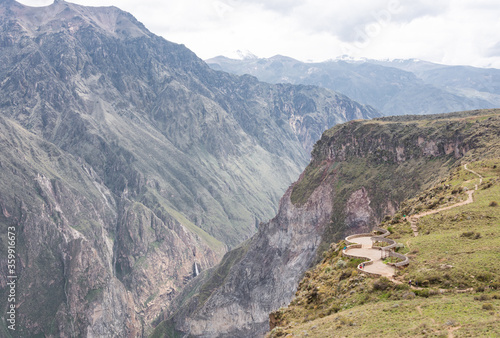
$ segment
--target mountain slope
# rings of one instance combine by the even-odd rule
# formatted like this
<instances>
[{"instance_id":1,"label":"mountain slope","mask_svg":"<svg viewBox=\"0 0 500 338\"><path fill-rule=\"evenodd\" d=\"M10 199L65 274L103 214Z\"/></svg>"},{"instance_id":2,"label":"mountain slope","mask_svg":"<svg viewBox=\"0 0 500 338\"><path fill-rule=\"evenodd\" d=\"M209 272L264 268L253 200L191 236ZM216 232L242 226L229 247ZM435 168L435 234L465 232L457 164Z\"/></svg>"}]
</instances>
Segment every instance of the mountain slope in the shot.
<instances>
[{"instance_id":1,"label":"mountain slope","mask_svg":"<svg viewBox=\"0 0 500 338\"><path fill-rule=\"evenodd\" d=\"M394 215L400 203L439 182L463 161L499 156L500 110L484 110L471 112L426 116L407 116L375 119L370 121L353 121L336 126L325 132L314 148L311 162L297 181L290 187L281 200L279 211L275 218L260 227L258 233L240 247L226 254L222 264L193 281L174 302L174 307L164 315L165 321L159 325L152 336L168 336L167 332L184 332L193 336L238 337L254 337L268 331L268 314L290 302L304 273L331 245L347 235L369 231L387 215Z\"/></svg>"},{"instance_id":2,"label":"mountain slope","mask_svg":"<svg viewBox=\"0 0 500 338\"><path fill-rule=\"evenodd\" d=\"M317 85L341 92L360 102L371 105L386 115L443 113L454 111L483 108L494 108L500 106L500 92L498 88L500 76L500 69L482 69L471 67L448 66L410 60L380 61L373 60L357 61L336 60L318 63L304 63L284 56L275 56L267 59L255 59L234 60L223 57L217 57L206 61L214 69L224 70L237 74L250 74L256 76L261 80L273 83L287 83Z\"/></svg>"},{"instance_id":3,"label":"mountain slope","mask_svg":"<svg viewBox=\"0 0 500 338\"><path fill-rule=\"evenodd\" d=\"M17 131L6 135L1 152L2 166L16 168L5 172L2 182L3 230L12 225L18 228L18 267L19 285L29 285L33 276L40 276L31 288L19 287L19 335L90 335L111 336L140 335L145 328L197 272L214 265L227 249L253 234L260 221L274 215L279 196L307 163L308 151L326 128L347 120L377 116L378 112L331 91L310 86L270 85L248 76L236 76L212 70L184 46L171 43L151 33L131 15L113 7L86 7L60 1L46 7L32 8L10 0L0 1L0 108L5 128ZM1 291L7 293L6 278L2 274ZM35 220L41 210L48 210L41 221ZM96 278L98 282L80 285L80 281ZM38 243L31 252L27 243ZM39 298L27 301L36 292Z\"/></svg>"},{"instance_id":4,"label":"mountain slope","mask_svg":"<svg viewBox=\"0 0 500 338\"><path fill-rule=\"evenodd\" d=\"M499 336L500 330L498 325L500 300L500 269L493 262L499 258L500 246L500 209L497 202L500 197L500 148L495 145L496 154L491 152L485 160L470 162L451 171L448 177L431 188L402 203L397 217L385 220L381 225L393 232L389 237L403 244L397 251L410 257L410 265L397 271L397 276L392 281L367 277L356 268L360 260L342 257L343 240L324 254L324 260L307 272L299 287L295 297L289 305L271 314L271 338L289 335L318 337L331 336L370 335L389 337L414 336L423 334L465 336ZM400 215L423 215L430 212L435 214L418 217L418 236L415 237L409 222ZM473 198L471 203L463 204L471 191Z\"/></svg>"}]
</instances>

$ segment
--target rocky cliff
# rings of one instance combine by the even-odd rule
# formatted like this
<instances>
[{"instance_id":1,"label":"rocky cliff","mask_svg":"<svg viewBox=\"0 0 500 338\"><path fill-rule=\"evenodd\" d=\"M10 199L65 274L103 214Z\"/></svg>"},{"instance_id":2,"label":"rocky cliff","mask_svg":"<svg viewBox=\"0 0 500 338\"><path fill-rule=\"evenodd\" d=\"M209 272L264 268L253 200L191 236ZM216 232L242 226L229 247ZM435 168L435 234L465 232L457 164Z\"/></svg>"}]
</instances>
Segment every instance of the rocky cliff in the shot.
<instances>
[{"instance_id":1,"label":"rocky cliff","mask_svg":"<svg viewBox=\"0 0 500 338\"><path fill-rule=\"evenodd\" d=\"M290 301L303 274L330 244L350 234L370 230L386 215L394 214L400 202L438 181L464 156L487 156L490 144L497 142L500 125L500 110L488 110L421 117L413 116L384 118L367 121L352 121L335 127L325 132L314 148L311 162L297 182L293 184L282 198L277 216L259 227L259 232L242 246L227 254L222 264L193 282L175 303L174 309L164 315L166 320L156 328L155 335L161 336L176 330L191 336L210 337L253 337L261 335L269 329L267 312L277 309ZM188 293L195 296L186 301Z\"/></svg>"},{"instance_id":2,"label":"rocky cliff","mask_svg":"<svg viewBox=\"0 0 500 338\"><path fill-rule=\"evenodd\" d=\"M2 129L0 203L2 208L1 229L4 235L8 226L16 226L18 245L17 336L49 335L56 336L138 336L193 276L215 264L227 249L253 234L258 222L274 215L279 197L307 162L309 150L322 131L339 122L378 115L373 109L358 104L339 94L311 86L269 85L248 76L239 77L212 70L184 46L169 42L151 33L131 15L113 7L86 7L60 1L46 7L28 7L11 0L2 0L0 5L0 104ZM5 276L0 281L2 296L7 292ZM7 251L2 239L2 262Z\"/></svg>"}]
</instances>

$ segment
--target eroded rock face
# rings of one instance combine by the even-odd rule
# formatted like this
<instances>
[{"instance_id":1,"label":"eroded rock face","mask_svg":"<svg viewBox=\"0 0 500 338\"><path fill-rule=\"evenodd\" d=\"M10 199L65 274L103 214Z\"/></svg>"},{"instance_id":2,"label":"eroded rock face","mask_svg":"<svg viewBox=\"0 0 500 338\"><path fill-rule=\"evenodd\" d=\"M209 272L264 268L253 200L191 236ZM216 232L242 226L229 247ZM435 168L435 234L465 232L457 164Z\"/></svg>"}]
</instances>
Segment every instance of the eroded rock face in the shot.
<instances>
[{"instance_id":1,"label":"eroded rock face","mask_svg":"<svg viewBox=\"0 0 500 338\"><path fill-rule=\"evenodd\" d=\"M345 208L346 214L345 221L351 231L361 232L359 233L370 231L374 223L378 220L373 210L370 206L370 199L367 191L363 186L362 188L352 193L347 201Z\"/></svg>"},{"instance_id":2,"label":"eroded rock face","mask_svg":"<svg viewBox=\"0 0 500 338\"><path fill-rule=\"evenodd\" d=\"M406 124L402 123L395 125L393 131L400 136L405 133L408 137L396 137L388 131L382 132L380 136L376 130L381 127L375 124L369 125L361 123L357 126L355 121L352 126L346 126L336 131L335 143L330 147L321 147L322 154L312 152L314 156L331 161L342 162L354 157L377 157L380 162L393 162L400 163L424 156L425 157L435 157L452 154L456 158L461 157L470 149L471 145L463 141L463 135L456 135L452 133L439 133L432 134L433 129L425 130L431 135L422 135L423 131L414 124L410 123ZM366 135L371 135L374 137L366 137ZM336 140L342 140L340 143Z\"/></svg>"},{"instance_id":3,"label":"eroded rock face","mask_svg":"<svg viewBox=\"0 0 500 338\"><path fill-rule=\"evenodd\" d=\"M282 198L279 211L276 217L259 228L259 232L251 239L247 253L236 266L232 268L223 286L217 289L192 318L177 318L179 324L177 328L194 336L213 337L257 337L268 330L268 313L287 304L293 295L302 274L310 265L314 257L324 229L331 216L331 187L323 186L316 190L306 204L300 207L295 206L290 202L291 186Z\"/></svg>"}]
</instances>

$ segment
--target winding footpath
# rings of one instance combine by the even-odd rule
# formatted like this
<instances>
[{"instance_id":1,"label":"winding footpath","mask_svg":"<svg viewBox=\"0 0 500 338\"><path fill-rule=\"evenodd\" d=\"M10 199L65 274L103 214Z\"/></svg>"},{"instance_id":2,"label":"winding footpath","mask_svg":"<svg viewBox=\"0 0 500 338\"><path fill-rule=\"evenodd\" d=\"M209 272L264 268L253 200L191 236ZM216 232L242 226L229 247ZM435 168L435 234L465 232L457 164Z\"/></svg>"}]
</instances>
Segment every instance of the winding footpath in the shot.
<instances>
[{"instance_id":1,"label":"winding footpath","mask_svg":"<svg viewBox=\"0 0 500 338\"><path fill-rule=\"evenodd\" d=\"M415 237L419 235L417 223L420 218L428 215L435 214L447 210L461 206L469 204L473 202L473 198L472 196L475 191L478 190L478 184L475 184L475 189L467 191L468 196L467 200L454 204L450 206L444 207L434 210L427 211L410 217L409 220L411 228ZM482 183L483 177L476 172L467 168L467 164L464 164L464 169L478 176L480 180L479 185Z\"/></svg>"},{"instance_id":2,"label":"winding footpath","mask_svg":"<svg viewBox=\"0 0 500 338\"><path fill-rule=\"evenodd\" d=\"M375 236L369 233L352 235L345 238L345 242L351 244L343 249L343 255L347 257L356 258L366 258L370 260L359 265L358 270L368 274L383 276L387 277L394 281L395 269L394 264L384 264L383 258L393 255L399 255L400 258L405 257L404 261L395 265L408 265L409 259L403 255L395 254L390 251L396 244L394 241L385 239L394 243L385 247L373 247L373 242L380 240L385 240L382 238L390 234L387 230L379 228L374 229L384 233L380 236ZM414 236L418 236L418 228L417 223L419 218L436 213L472 203L473 199L472 195L478 188L478 184L475 184L475 189L467 191L468 196L467 200L448 206L414 215L409 218L410 223ZM479 185L482 183L483 177L474 171L467 168L467 163L463 168L479 177Z\"/></svg>"},{"instance_id":3,"label":"winding footpath","mask_svg":"<svg viewBox=\"0 0 500 338\"><path fill-rule=\"evenodd\" d=\"M347 247L343 252L345 256L361 258L367 258L371 261L365 263L364 268L359 266L358 265L358 270L363 271L368 274L378 275L382 276L391 277L395 274L395 268L392 266L383 263L383 250L376 249L372 247L372 235L368 235L366 236L351 238L348 241L355 244L354 246ZM361 245L361 247L353 247L357 245Z\"/></svg>"}]
</instances>

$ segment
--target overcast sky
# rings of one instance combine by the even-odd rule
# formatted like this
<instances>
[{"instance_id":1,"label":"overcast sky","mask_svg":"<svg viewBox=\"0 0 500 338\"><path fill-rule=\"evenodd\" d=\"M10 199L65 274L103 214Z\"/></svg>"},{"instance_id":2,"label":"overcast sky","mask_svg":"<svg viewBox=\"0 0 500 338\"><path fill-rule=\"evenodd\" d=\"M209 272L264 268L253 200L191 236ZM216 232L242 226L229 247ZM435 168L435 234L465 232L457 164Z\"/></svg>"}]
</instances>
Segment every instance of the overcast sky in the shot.
<instances>
[{"instance_id":1,"label":"overcast sky","mask_svg":"<svg viewBox=\"0 0 500 338\"><path fill-rule=\"evenodd\" d=\"M114 5L131 13L151 31L171 41L184 44L203 59L221 55L236 57L236 51L249 51L259 57L270 57L277 54L285 55L304 61L322 61L346 54L356 58L363 57L376 59L415 58L447 64L460 64L500 68L500 1L495 0L248 0L75 0L71 2L92 6ZM33 6L50 5L53 0L20 0L21 3Z\"/></svg>"}]
</instances>

